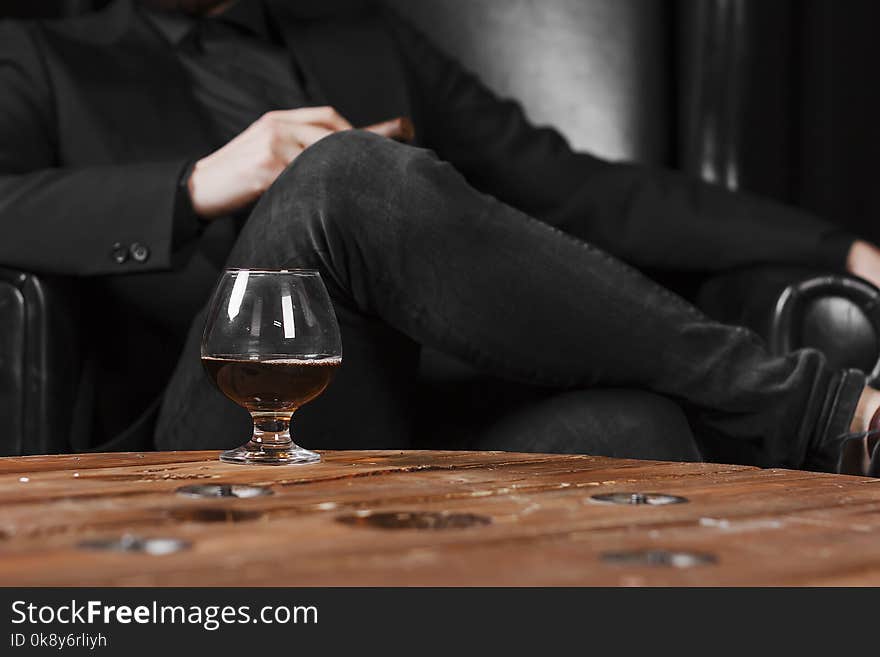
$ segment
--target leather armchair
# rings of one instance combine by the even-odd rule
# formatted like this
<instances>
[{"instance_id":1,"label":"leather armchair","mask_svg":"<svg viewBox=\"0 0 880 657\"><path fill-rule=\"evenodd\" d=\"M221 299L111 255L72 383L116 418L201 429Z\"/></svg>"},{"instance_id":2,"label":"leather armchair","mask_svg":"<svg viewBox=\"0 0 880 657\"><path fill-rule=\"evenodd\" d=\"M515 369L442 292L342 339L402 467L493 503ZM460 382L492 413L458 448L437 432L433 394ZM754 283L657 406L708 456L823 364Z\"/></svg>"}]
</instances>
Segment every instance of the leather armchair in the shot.
<instances>
[{"instance_id":1,"label":"leather armchair","mask_svg":"<svg viewBox=\"0 0 880 657\"><path fill-rule=\"evenodd\" d=\"M745 15L751 0L681 0L665 3L646 3L641 0L552 0L536 5L528 0L387 0L497 92L521 99L532 121L558 126L573 145L612 159L625 159L681 169L710 182L736 190L747 173L742 139L748 68L744 65L749 45ZM695 301L706 313L720 321L747 326L762 336L775 355L806 346L822 350L833 367L854 367L870 373L874 382L880 369L880 322L878 318L878 290L864 281L825 272L782 267L759 267L725 274L701 283L675 275L660 281ZM457 421L477 418L487 402L476 373L466 365L429 349L422 354L422 374L428 389L426 407L438 404L455 408L455 420L436 422L425 428L447 443ZM732 452L704 454L709 460L746 462L749 458Z\"/></svg>"},{"instance_id":2,"label":"leather armchair","mask_svg":"<svg viewBox=\"0 0 880 657\"><path fill-rule=\"evenodd\" d=\"M70 426L79 387L81 364L81 351L79 347L79 309L73 281L29 274L0 268L0 455L38 454L69 451Z\"/></svg>"},{"instance_id":3,"label":"leather armchair","mask_svg":"<svg viewBox=\"0 0 880 657\"><path fill-rule=\"evenodd\" d=\"M733 188L741 178L737 153L737 96L743 83L740 62L744 42L738 18L745 0L683 0L678 3L646 3L641 0L553 0L536 4L526 0L388 0L500 93L520 97L535 122L557 124L574 145L613 159L626 159L677 167ZM69 451L77 394L88 389L77 319L83 309L75 282L0 269L0 455L61 452ZM723 321L746 325L760 333L777 354L806 345L822 349L834 366L857 367L878 376L880 344L880 292L862 281L818 272L777 268L764 268L727 274L704 284L696 300L711 315ZM435 352L425 351L422 372L430 386L474 377L469 369ZM87 2L70 2L68 9L81 10ZM684 41L673 49L671 34ZM673 50L684 54L677 63Z\"/></svg>"},{"instance_id":4,"label":"leather armchair","mask_svg":"<svg viewBox=\"0 0 880 657\"><path fill-rule=\"evenodd\" d=\"M774 354L780 355L802 347L815 347L825 354L831 366L855 368L867 372L869 383L876 384L880 375L880 290L865 281L850 276L782 267L759 267L748 270L731 272L708 281L700 290L696 302L711 316L725 322L747 326L763 337ZM747 0L679 0L677 7L678 32L682 38L679 70L680 90L678 123L680 168L696 176L734 190L740 187L742 180L755 178L744 149L747 95L753 85L748 73L754 70L754 62L748 67L752 3Z\"/></svg>"},{"instance_id":5,"label":"leather armchair","mask_svg":"<svg viewBox=\"0 0 880 657\"><path fill-rule=\"evenodd\" d=\"M747 326L762 336L773 354L781 355L807 346L824 352L831 367L860 369L867 374L869 383L876 384L880 378L880 290L865 281L853 277L782 267L761 267L742 271L738 271L713 278L700 289L698 303L710 316L727 323Z\"/></svg>"}]
</instances>

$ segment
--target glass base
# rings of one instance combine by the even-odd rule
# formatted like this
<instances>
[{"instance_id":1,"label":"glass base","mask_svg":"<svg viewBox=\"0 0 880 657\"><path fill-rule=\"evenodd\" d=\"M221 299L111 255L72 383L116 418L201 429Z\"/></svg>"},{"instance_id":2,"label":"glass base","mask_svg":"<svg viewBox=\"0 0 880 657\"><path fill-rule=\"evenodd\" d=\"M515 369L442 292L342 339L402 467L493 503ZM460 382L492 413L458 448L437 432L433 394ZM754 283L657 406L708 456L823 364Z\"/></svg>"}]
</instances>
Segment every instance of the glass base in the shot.
<instances>
[{"instance_id":1,"label":"glass base","mask_svg":"<svg viewBox=\"0 0 880 657\"><path fill-rule=\"evenodd\" d=\"M275 465L287 465L316 463L321 461L321 455L298 446L292 443L281 446L272 446L267 444L250 441L248 443L238 448L221 453L220 460L227 463L244 464Z\"/></svg>"}]
</instances>

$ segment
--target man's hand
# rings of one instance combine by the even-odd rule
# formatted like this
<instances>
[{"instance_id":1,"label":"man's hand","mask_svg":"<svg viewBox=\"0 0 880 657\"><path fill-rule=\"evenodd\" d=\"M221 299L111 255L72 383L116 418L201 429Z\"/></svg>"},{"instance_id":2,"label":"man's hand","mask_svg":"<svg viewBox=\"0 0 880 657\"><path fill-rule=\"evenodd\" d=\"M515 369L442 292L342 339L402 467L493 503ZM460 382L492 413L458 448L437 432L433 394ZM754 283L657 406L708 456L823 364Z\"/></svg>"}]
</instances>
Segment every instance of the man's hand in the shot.
<instances>
[{"instance_id":1,"label":"man's hand","mask_svg":"<svg viewBox=\"0 0 880 657\"><path fill-rule=\"evenodd\" d=\"M331 107L312 107L267 113L220 149L198 161L187 184L194 209L200 217L208 219L236 211L257 200L293 160L307 148L329 134L352 128L351 124Z\"/></svg>"},{"instance_id":2,"label":"man's hand","mask_svg":"<svg viewBox=\"0 0 880 657\"><path fill-rule=\"evenodd\" d=\"M848 255L846 266L849 272L866 280L876 286L880 287L880 249L873 245L864 241L858 240L853 243Z\"/></svg>"}]
</instances>

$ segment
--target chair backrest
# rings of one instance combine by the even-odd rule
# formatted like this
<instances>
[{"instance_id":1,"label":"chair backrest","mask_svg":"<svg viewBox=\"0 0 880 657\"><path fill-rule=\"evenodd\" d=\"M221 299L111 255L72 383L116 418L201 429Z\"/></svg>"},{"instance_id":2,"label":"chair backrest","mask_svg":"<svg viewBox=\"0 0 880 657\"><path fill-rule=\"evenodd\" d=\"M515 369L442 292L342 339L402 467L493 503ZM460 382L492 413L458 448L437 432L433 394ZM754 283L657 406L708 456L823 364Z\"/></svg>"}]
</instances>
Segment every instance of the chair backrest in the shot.
<instances>
[{"instance_id":1,"label":"chair backrest","mask_svg":"<svg viewBox=\"0 0 880 657\"><path fill-rule=\"evenodd\" d=\"M386 1L420 28L444 50L482 78L495 92L521 101L533 123L557 126L574 146L611 159L627 159L660 164L671 163L674 136L672 68L676 62L669 43L673 19L671 2L634 0L399 0Z\"/></svg>"}]
</instances>

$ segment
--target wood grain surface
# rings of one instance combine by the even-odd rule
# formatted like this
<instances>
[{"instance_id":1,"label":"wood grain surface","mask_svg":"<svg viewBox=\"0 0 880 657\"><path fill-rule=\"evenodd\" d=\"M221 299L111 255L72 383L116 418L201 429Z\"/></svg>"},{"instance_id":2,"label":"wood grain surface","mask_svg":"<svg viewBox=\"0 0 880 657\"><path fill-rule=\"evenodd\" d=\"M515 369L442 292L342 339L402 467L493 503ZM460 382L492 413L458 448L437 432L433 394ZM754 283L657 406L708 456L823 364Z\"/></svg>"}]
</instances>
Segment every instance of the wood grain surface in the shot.
<instances>
[{"instance_id":1,"label":"wood grain surface","mask_svg":"<svg viewBox=\"0 0 880 657\"><path fill-rule=\"evenodd\" d=\"M0 584L7 586L91 585L162 586L459 585L880 585L880 480L728 465L667 463L580 456L491 452L364 451L323 453L324 462L309 466L257 467L222 464L214 452L129 453L0 458ZM83 541L123 537L184 539L189 549L163 555L82 548ZM715 561L692 566L608 562L605 554L645 550L699 553ZM201 483L269 486L274 494L250 498L191 499L175 493L180 486ZM596 493L665 493L687 497L688 503L661 506L600 504L591 498Z\"/></svg>"}]
</instances>

